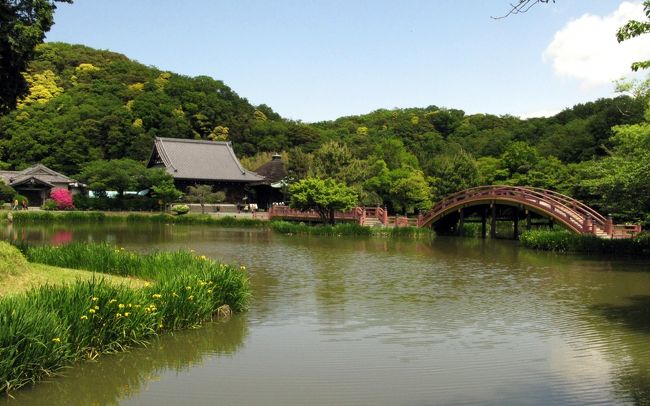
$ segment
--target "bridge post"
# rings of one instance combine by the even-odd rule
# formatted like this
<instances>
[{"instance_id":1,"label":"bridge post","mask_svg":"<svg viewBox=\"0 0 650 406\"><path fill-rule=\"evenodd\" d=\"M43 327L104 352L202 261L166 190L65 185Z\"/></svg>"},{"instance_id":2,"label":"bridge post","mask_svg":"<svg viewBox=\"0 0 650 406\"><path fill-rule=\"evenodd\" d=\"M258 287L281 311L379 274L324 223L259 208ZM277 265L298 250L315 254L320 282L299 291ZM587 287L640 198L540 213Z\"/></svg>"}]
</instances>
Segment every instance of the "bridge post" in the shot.
<instances>
[{"instance_id":1,"label":"bridge post","mask_svg":"<svg viewBox=\"0 0 650 406\"><path fill-rule=\"evenodd\" d=\"M583 225L583 233L588 234L593 234L593 221L590 215L587 215L585 218Z\"/></svg>"},{"instance_id":2,"label":"bridge post","mask_svg":"<svg viewBox=\"0 0 650 406\"><path fill-rule=\"evenodd\" d=\"M459 210L459 220L458 224L457 235L461 236L463 235L464 221L464 211L462 207Z\"/></svg>"},{"instance_id":3,"label":"bridge post","mask_svg":"<svg viewBox=\"0 0 650 406\"><path fill-rule=\"evenodd\" d=\"M605 226L605 231L609 237L612 237L613 233L613 219L611 214L610 213L607 217L606 223Z\"/></svg>"},{"instance_id":4,"label":"bridge post","mask_svg":"<svg viewBox=\"0 0 650 406\"><path fill-rule=\"evenodd\" d=\"M518 207L514 209L513 226L513 233L514 239L518 239L519 229L519 219L518 217L519 213L519 209Z\"/></svg>"},{"instance_id":5,"label":"bridge post","mask_svg":"<svg viewBox=\"0 0 650 406\"><path fill-rule=\"evenodd\" d=\"M491 224L490 237L492 238L496 238L496 206L494 202L492 202L491 207Z\"/></svg>"},{"instance_id":6,"label":"bridge post","mask_svg":"<svg viewBox=\"0 0 650 406\"><path fill-rule=\"evenodd\" d=\"M487 208L484 208L481 213L481 238L484 239L486 238L486 228L487 212Z\"/></svg>"},{"instance_id":7,"label":"bridge post","mask_svg":"<svg viewBox=\"0 0 650 406\"><path fill-rule=\"evenodd\" d=\"M526 228L529 232L532 228L531 214L530 212L527 208L526 211Z\"/></svg>"}]
</instances>

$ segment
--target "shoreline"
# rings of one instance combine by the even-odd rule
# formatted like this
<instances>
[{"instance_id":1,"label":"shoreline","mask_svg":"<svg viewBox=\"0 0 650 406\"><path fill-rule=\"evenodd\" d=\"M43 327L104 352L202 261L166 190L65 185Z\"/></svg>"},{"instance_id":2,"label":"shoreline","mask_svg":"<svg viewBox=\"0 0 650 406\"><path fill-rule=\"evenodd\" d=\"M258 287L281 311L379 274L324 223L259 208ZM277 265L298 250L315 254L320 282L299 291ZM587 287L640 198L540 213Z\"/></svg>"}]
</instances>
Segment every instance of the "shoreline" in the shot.
<instances>
[{"instance_id":1,"label":"shoreline","mask_svg":"<svg viewBox=\"0 0 650 406\"><path fill-rule=\"evenodd\" d=\"M73 244L62 246L23 247L23 252L5 242L0 242L0 269L7 268L7 274L19 274L16 265L23 268L33 264L37 266L61 267L86 271L91 277L66 283L42 284L22 292L0 297L0 323L4 326L0 333L0 389L6 395L19 388L55 375L62 369L79 361L94 359L103 354L122 352L132 347L145 346L156 336L174 331L197 327L208 321L228 318L231 312L246 311L250 294L250 286L244 268L217 263L205 257L182 251L142 255L106 244ZM112 282L96 273L102 272L113 278L136 278L143 281L141 285ZM1 275L0 283L6 283L7 275Z\"/></svg>"}]
</instances>

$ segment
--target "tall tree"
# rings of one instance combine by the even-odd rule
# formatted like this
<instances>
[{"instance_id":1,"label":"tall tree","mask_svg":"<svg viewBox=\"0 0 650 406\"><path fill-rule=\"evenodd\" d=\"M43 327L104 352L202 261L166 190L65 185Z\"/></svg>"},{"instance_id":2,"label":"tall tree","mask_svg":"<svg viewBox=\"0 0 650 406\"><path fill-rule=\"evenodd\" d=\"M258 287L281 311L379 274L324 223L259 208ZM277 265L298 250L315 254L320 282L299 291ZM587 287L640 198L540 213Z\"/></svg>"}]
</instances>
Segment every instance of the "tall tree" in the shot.
<instances>
[{"instance_id":1,"label":"tall tree","mask_svg":"<svg viewBox=\"0 0 650 406\"><path fill-rule=\"evenodd\" d=\"M28 86L23 74L26 70L28 64L33 58L35 54L35 47L43 42L45 35L50 29L53 24L53 14L56 7L54 1L72 3L72 0L0 0L0 112L15 108L17 99L26 94Z\"/></svg>"}]
</instances>

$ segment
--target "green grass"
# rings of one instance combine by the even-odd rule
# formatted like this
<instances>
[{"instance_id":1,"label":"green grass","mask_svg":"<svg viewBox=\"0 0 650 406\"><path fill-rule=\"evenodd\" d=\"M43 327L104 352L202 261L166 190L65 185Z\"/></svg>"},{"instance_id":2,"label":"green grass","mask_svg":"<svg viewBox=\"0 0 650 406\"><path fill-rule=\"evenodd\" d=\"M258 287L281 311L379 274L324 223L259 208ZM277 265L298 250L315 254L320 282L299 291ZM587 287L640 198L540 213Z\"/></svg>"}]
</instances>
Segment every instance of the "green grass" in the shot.
<instances>
[{"instance_id":1,"label":"green grass","mask_svg":"<svg viewBox=\"0 0 650 406\"><path fill-rule=\"evenodd\" d=\"M56 373L60 369L76 361L145 344L155 335L169 331L197 326L212 318L219 306L227 304L235 311L246 310L250 290L245 270L236 266L220 264L188 252L155 253L150 255L141 255L107 245L75 244L59 246L23 247L26 260L16 248L0 242L0 252L6 251L6 260L36 268L45 267L44 272L56 272L55 266L85 270L87 275L99 271L113 275L130 276L129 283L120 284L106 278L94 277L62 283L48 283L19 294L8 295L0 300L0 391L7 392ZM133 284L132 277L151 281L147 282L140 280ZM15 276L8 273L3 278ZM46 265L34 265L35 261Z\"/></svg>"},{"instance_id":2,"label":"green grass","mask_svg":"<svg viewBox=\"0 0 650 406\"><path fill-rule=\"evenodd\" d=\"M282 221L272 221L270 224L271 229L275 232L288 235L308 235L331 236L357 236L368 237L372 236L391 237L408 237L410 238L424 236L434 236L433 231L429 228L405 227L394 228L372 227L364 227L354 223L340 223L333 226L329 225L308 225L303 223L299 223Z\"/></svg>"},{"instance_id":3,"label":"green grass","mask_svg":"<svg viewBox=\"0 0 650 406\"><path fill-rule=\"evenodd\" d=\"M135 288L144 286L145 281L137 278L117 276L72 269L63 268L28 262L20 251L15 247L5 242L0 242L0 297L23 293L33 288L44 285L57 285L70 284L80 280L103 279L109 283L117 285L124 284Z\"/></svg>"},{"instance_id":4,"label":"green grass","mask_svg":"<svg viewBox=\"0 0 650 406\"><path fill-rule=\"evenodd\" d=\"M223 227L268 227L268 221L248 218L239 218L232 216L215 216L198 214L174 215L163 213L148 214L134 213L115 213L76 211L53 212L51 211L20 211L8 212L4 211L0 216L0 218L6 219L10 212L14 223L18 224L33 223L52 223L85 222L99 223L106 222L151 223L180 224L200 224L213 225Z\"/></svg>"},{"instance_id":5,"label":"green grass","mask_svg":"<svg viewBox=\"0 0 650 406\"><path fill-rule=\"evenodd\" d=\"M527 248L549 251L562 252L580 252L613 255L634 256L650 256L650 234L646 233L631 239L605 239L590 235L580 235L561 230L531 230L523 233L520 237L520 241L523 246Z\"/></svg>"}]
</instances>

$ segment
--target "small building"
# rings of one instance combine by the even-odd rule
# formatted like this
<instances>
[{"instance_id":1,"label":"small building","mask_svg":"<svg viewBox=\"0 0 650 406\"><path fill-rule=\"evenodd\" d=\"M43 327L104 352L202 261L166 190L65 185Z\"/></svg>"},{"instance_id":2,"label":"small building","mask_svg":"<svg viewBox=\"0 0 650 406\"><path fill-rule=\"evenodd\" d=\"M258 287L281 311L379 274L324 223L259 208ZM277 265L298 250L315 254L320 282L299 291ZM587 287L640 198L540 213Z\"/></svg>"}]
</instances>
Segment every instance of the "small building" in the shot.
<instances>
[{"instance_id":1,"label":"small building","mask_svg":"<svg viewBox=\"0 0 650 406\"><path fill-rule=\"evenodd\" d=\"M70 191L73 195L81 192L85 186L77 181L51 169L41 164L37 164L21 171L0 171L0 176L6 185L9 185L21 195L27 198L30 206L41 206L45 199L49 198L50 192L54 189L62 188Z\"/></svg>"},{"instance_id":2,"label":"small building","mask_svg":"<svg viewBox=\"0 0 650 406\"><path fill-rule=\"evenodd\" d=\"M221 190L225 192L228 200L234 202L242 201L253 192L251 185L263 181L264 177L245 169L238 160L232 148L231 142L225 142L155 137L152 153L147 164L147 168L164 168L174 179L175 185L179 190L186 191L188 187L200 184L207 184L213 186L213 190Z\"/></svg>"},{"instance_id":3,"label":"small building","mask_svg":"<svg viewBox=\"0 0 650 406\"><path fill-rule=\"evenodd\" d=\"M285 195L288 175L285 165L280 154L274 154L271 161L269 161L258 168L254 171L265 178L263 181L255 185L255 189L257 194L257 201L261 208L267 207L274 203L286 201Z\"/></svg>"}]
</instances>

